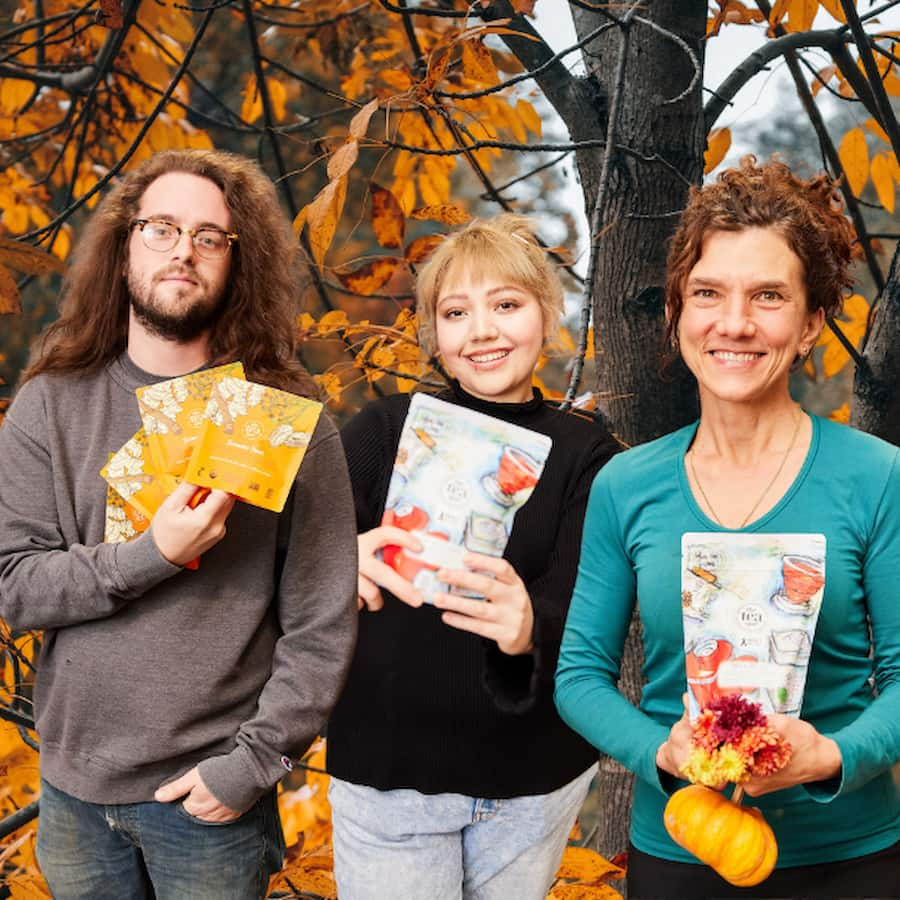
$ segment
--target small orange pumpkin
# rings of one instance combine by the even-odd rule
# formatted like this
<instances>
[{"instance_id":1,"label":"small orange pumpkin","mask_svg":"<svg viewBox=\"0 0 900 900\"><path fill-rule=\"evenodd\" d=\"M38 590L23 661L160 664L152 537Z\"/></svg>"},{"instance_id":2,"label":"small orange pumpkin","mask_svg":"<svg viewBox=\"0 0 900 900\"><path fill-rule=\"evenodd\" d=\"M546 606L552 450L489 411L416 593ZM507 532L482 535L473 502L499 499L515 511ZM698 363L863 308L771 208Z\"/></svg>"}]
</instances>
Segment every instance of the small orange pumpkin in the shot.
<instances>
[{"instance_id":1,"label":"small orange pumpkin","mask_svg":"<svg viewBox=\"0 0 900 900\"><path fill-rule=\"evenodd\" d=\"M777 857L777 844L772 830L758 809L737 805L719 792L700 785L690 785L675 792L666 805L664 816L666 829L674 841L711 867L722 877L733 885L742 887L755 885L767 878L774 868Z\"/></svg>"}]
</instances>

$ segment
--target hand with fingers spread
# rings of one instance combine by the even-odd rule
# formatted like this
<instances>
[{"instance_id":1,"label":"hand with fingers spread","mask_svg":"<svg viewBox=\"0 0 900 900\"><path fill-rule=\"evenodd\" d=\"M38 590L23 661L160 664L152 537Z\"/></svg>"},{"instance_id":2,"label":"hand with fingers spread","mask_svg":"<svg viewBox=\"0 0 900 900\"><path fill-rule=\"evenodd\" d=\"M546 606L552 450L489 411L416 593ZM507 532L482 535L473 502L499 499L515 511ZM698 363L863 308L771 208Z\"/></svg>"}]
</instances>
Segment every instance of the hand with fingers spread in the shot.
<instances>
[{"instance_id":1,"label":"hand with fingers spread","mask_svg":"<svg viewBox=\"0 0 900 900\"><path fill-rule=\"evenodd\" d=\"M509 655L529 653L533 646L534 611L530 597L520 577L510 563L504 559L469 552L464 558L466 570L439 570L437 578L454 587L473 591L483 595L485 600L472 599L454 594L437 594L434 606L444 610L442 620L448 625L494 640L501 651Z\"/></svg>"},{"instance_id":2,"label":"hand with fingers spread","mask_svg":"<svg viewBox=\"0 0 900 900\"><path fill-rule=\"evenodd\" d=\"M379 526L358 536L358 608L376 612L383 607L383 599L380 588L385 588L400 600L412 607L422 606L424 600L422 594L405 578L377 556L377 552L388 546L398 546L414 552L420 552L423 546L412 533L395 526Z\"/></svg>"},{"instance_id":3,"label":"hand with fingers spread","mask_svg":"<svg viewBox=\"0 0 900 900\"><path fill-rule=\"evenodd\" d=\"M226 521L235 503L234 496L219 490L210 491L203 501L192 509L191 502L199 487L183 481L160 506L153 518L151 528L154 540L162 556L174 565L183 566L200 556L223 538L226 532Z\"/></svg>"}]
</instances>

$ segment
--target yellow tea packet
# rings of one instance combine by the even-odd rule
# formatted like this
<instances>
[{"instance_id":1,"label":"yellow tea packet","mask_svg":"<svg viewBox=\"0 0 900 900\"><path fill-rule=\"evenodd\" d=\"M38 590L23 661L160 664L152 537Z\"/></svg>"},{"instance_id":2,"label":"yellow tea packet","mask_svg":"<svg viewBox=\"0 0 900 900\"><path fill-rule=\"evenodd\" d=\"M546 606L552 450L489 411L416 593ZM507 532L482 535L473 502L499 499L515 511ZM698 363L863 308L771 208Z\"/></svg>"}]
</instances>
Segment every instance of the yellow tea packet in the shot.
<instances>
[{"instance_id":1,"label":"yellow tea packet","mask_svg":"<svg viewBox=\"0 0 900 900\"><path fill-rule=\"evenodd\" d=\"M226 491L253 505L280 512L283 508L322 409L322 403L234 377L225 377L215 385L206 408L206 420L184 477L190 483Z\"/></svg>"},{"instance_id":2,"label":"yellow tea packet","mask_svg":"<svg viewBox=\"0 0 900 900\"><path fill-rule=\"evenodd\" d=\"M105 518L105 528L104 543L116 543L129 541L146 531L150 524L150 520L129 504L123 498L111 485L107 484L107 492Z\"/></svg>"},{"instance_id":3,"label":"yellow tea packet","mask_svg":"<svg viewBox=\"0 0 900 900\"><path fill-rule=\"evenodd\" d=\"M156 470L181 480L204 422L204 412L210 397L223 377L244 378L244 370L240 361L138 388L136 392L142 421Z\"/></svg>"},{"instance_id":4,"label":"yellow tea packet","mask_svg":"<svg viewBox=\"0 0 900 900\"><path fill-rule=\"evenodd\" d=\"M133 507L137 512L148 520L152 518L159 506L176 485L177 481L158 472L151 456L148 437L143 427L129 441L113 454L100 474L122 499Z\"/></svg>"}]
</instances>

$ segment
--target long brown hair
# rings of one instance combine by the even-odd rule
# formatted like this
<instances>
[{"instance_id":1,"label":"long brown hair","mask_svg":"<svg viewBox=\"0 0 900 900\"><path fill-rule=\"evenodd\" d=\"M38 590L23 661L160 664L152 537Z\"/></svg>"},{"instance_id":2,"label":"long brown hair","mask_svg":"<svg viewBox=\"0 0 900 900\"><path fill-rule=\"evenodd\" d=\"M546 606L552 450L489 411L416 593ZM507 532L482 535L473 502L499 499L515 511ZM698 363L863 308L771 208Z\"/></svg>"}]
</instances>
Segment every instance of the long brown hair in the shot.
<instances>
[{"instance_id":1,"label":"long brown hair","mask_svg":"<svg viewBox=\"0 0 900 900\"><path fill-rule=\"evenodd\" d=\"M794 175L788 166L776 160L759 165L751 154L742 159L739 166L722 171L713 183L691 190L688 202L672 240L667 264L666 303L667 320L664 343L674 342L683 305L683 290L689 274L700 258L705 236L711 231L738 231L755 227L771 227L777 230L803 264L808 312L821 308L829 317L841 312L844 292L852 285L851 263L858 251L852 226L843 211L843 203L837 188L826 174L805 180Z\"/></svg>"},{"instance_id":2,"label":"long brown hair","mask_svg":"<svg viewBox=\"0 0 900 900\"><path fill-rule=\"evenodd\" d=\"M97 207L77 245L63 283L59 319L50 325L38 343L32 362L21 378L23 382L41 373L62 373L100 369L126 348L130 301L126 278L129 232L145 190L160 176L176 171L209 179L221 189L232 218L231 227L240 237L231 249L232 259L222 311L212 328L209 344L212 364L241 360L249 379L309 396L318 396L318 387L296 358L297 268L299 256L290 223L279 204L273 183L252 160L219 150L169 150L157 153L121 180Z\"/></svg>"}]
</instances>

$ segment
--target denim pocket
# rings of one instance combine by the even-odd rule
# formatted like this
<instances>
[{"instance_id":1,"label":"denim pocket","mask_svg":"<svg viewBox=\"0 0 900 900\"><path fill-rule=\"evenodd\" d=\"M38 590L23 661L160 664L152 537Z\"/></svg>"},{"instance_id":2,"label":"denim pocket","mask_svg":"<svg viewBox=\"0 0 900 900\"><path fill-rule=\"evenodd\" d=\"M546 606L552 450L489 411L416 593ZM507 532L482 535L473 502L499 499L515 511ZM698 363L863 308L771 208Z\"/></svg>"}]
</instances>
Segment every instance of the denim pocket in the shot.
<instances>
[{"instance_id":1,"label":"denim pocket","mask_svg":"<svg viewBox=\"0 0 900 900\"><path fill-rule=\"evenodd\" d=\"M177 813L186 820L195 824L206 827L226 827L247 821L258 809L258 803L255 804L235 819L220 822L204 820L190 813L184 808L183 801L179 801L175 805Z\"/></svg>"}]
</instances>

